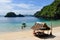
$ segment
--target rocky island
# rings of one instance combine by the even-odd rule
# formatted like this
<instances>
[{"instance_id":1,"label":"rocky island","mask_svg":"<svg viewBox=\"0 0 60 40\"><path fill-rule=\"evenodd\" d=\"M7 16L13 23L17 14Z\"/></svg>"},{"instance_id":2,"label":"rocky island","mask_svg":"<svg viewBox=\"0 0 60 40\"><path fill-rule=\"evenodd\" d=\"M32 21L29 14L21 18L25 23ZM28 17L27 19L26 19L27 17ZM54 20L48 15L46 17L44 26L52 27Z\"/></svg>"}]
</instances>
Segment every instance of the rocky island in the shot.
<instances>
[{"instance_id":1,"label":"rocky island","mask_svg":"<svg viewBox=\"0 0 60 40\"><path fill-rule=\"evenodd\" d=\"M9 12L4 16L7 17L23 17L25 16L20 14L18 15L17 15L13 12Z\"/></svg>"},{"instance_id":2,"label":"rocky island","mask_svg":"<svg viewBox=\"0 0 60 40\"><path fill-rule=\"evenodd\" d=\"M52 19L50 18L55 19L60 19L60 0L54 0L54 2L52 4L45 6L40 10L42 11L38 11L33 15L38 18L40 17L48 19Z\"/></svg>"}]
</instances>

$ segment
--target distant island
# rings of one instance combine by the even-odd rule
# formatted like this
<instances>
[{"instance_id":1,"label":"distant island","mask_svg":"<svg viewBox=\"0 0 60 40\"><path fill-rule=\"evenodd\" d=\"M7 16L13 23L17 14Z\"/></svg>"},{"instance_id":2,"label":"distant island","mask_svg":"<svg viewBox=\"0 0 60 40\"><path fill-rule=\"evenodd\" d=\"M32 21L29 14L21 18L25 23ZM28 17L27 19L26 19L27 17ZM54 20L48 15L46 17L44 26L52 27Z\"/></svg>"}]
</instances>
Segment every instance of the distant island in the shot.
<instances>
[{"instance_id":1,"label":"distant island","mask_svg":"<svg viewBox=\"0 0 60 40\"><path fill-rule=\"evenodd\" d=\"M42 8L41 11L37 11L34 15L36 17L40 18L40 17L48 19L52 19L50 18L55 19L60 19L60 0L56 0L51 4Z\"/></svg>"},{"instance_id":2,"label":"distant island","mask_svg":"<svg viewBox=\"0 0 60 40\"><path fill-rule=\"evenodd\" d=\"M20 14L18 15L17 15L13 12L9 12L3 17L23 17L25 16Z\"/></svg>"}]
</instances>

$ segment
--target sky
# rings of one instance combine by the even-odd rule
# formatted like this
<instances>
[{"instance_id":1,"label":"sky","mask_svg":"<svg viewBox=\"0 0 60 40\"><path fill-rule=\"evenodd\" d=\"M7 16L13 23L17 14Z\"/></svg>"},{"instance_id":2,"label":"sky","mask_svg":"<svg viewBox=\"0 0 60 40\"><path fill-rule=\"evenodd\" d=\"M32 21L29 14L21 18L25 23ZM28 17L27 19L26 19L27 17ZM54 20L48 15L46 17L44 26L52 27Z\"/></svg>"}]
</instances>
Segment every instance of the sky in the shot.
<instances>
[{"instance_id":1,"label":"sky","mask_svg":"<svg viewBox=\"0 0 60 40\"><path fill-rule=\"evenodd\" d=\"M6 15L6 13L11 12L16 12L14 13L18 14L31 15L32 15L43 8L45 6L50 4L55 0L0 0L0 15Z\"/></svg>"}]
</instances>

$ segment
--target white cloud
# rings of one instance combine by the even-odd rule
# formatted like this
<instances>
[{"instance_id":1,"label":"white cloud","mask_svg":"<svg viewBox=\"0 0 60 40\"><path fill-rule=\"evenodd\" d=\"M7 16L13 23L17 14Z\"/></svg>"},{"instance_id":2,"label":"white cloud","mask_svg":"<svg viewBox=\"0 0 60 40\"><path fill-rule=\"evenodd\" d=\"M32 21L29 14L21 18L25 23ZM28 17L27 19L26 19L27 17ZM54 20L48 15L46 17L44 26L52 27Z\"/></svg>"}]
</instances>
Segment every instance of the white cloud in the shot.
<instances>
[{"instance_id":1,"label":"white cloud","mask_svg":"<svg viewBox=\"0 0 60 40\"><path fill-rule=\"evenodd\" d=\"M0 0L0 3L4 2L2 3L6 2L4 3L8 2L11 2L11 0Z\"/></svg>"},{"instance_id":2,"label":"white cloud","mask_svg":"<svg viewBox=\"0 0 60 40\"><path fill-rule=\"evenodd\" d=\"M33 16L32 12L33 13L37 10L13 10L15 11L11 11L16 13L20 14L19 13L24 15L25 14L30 14L28 15L32 14Z\"/></svg>"},{"instance_id":3,"label":"white cloud","mask_svg":"<svg viewBox=\"0 0 60 40\"><path fill-rule=\"evenodd\" d=\"M29 8L30 6L31 5L23 4L18 4L20 5L16 5L22 8Z\"/></svg>"},{"instance_id":4,"label":"white cloud","mask_svg":"<svg viewBox=\"0 0 60 40\"><path fill-rule=\"evenodd\" d=\"M2 15L7 14L5 13L12 9L12 6L8 4L12 2L12 0L0 0L0 15Z\"/></svg>"},{"instance_id":5,"label":"white cloud","mask_svg":"<svg viewBox=\"0 0 60 40\"><path fill-rule=\"evenodd\" d=\"M42 7L41 6L37 6L33 4L27 4L22 3L18 4L12 4L15 6L19 6L17 7L24 8L19 10L14 10L14 12L24 14L33 14L37 12L35 11L38 11L42 9Z\"/></svg>"},{"instance_id":6,"label":"white cloud","mask_svg":"<svg viewBox=\"0 0 60 40\"><path fill-rule=\"evenodd\" d=\"M26 9L30 9L36 5L33 4L29 4L21 3L19 4L12 4L10 5L15 6Z\"/></svg>"},{"instance_id":7,"label":"white cloud","mask_svg":"<svg viewBox=\"0 0 60 40\"><path fill-rule=\"evenodd\" d=\"M13 5L21 8L28 9L36 9L43 8L41 6L37 6L33 4L29 4L21 3L19 4L11 4Z\"/></svg>"},{"instance_id":8,"label":"white cloud","mask_svg":"<svg viewBox=\"0 0 60 40\"><path fill-rule=\"evenodd\" d=\"M0 0L0 10L4 11L2 10L8 10L12 9L12 6L8 4L12 2L12 0Z\"/></svg>"},{"instance_id":9,"label":"white cloud","mask_svg":"<svg viewBox=\"0 0 60 40\"><path fill-rule=\"evenodd\" d=\"M0 4L0 10L11 10L12 9L11 5L5 4Z\"/></svg>"},{"instance_id":10,"label":"white cloud","mask_svg":"<svg viewBox=\"0 0 60 40\"><path fill-rule=\"evenodd\" d=\"M37 6L33 4L27 4L22 3L18 4L11 4L18 7L15 8L19 7L24 9L19 9L21 10L17 9L19 10L14 10L14 12L24 14L28 14L26 13L31 14L37 13L35 12L38 11L42 9L42 7L41 6Z\"/></svg>"},{"instance_id":11,"label":"white cloud","mask_svg":"<svg viewBox=\"0 0 60 40\"><path fill-rule=\"evenodd\" d=\"M37 6L33 4L28 4L22 3L18 4L12 3L12 0L0 0L0 14L5 15L6 13L11 11L16 13L19 14L19 13L24 14L33 14L37 11L41 9L42 7ZM19 7L21 9L16 10L13 8L16 8ZM17 6L17 7L16 7L16 6Z\"/></svg>"}]
</instances>

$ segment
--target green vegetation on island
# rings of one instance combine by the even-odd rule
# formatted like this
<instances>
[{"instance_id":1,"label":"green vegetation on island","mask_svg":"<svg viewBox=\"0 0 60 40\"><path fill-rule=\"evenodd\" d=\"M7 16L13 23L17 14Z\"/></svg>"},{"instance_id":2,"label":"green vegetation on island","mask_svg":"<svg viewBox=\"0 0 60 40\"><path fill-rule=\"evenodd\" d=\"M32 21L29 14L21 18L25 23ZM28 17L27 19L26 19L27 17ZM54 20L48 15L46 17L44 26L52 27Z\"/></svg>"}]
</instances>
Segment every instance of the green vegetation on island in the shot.
<instances>
[{"instance_id":1,"label":"green vegetation on island","mask_svg":"<svg viewBox=\"0 0 60 40\"><path fill-rule=\"evenodd\" d=\"M13 12L9 12L4 16L7 17L23 17L25 16L20 14L18 15L17 15Z\"/></svg>"},{"instance_id":2,"label":"green vegetation on island","mask_svg":"<svg viewBox=\"0 0 60 40\"><path fill-rule=\"evenodd\" d=\"M39 18L40 17L46 18L49 19L53 18L54 19L60 19L60 0L55 0L52 4L45 6L41 9L41 11L36 12L34 15L34 16Z\"/></svg>"}]
</instances>

